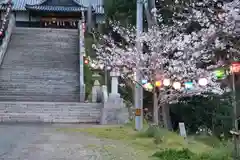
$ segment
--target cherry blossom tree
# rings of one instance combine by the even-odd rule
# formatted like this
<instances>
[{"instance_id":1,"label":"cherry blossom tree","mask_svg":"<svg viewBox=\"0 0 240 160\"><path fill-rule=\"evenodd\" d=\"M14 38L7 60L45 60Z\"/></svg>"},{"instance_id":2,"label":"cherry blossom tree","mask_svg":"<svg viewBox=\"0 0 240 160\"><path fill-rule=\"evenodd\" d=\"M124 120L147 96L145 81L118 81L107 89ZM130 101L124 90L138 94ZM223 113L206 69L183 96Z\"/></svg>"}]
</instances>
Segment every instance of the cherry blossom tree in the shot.
<instances>
[{"instance_id":1,"label":"cherry blossom tree","mask_svg":"<svg viewBox=\"0 0 240 160\"><path fill-rule=\"evenodd\" d=\"M190 89L183 86L180 88L175 88L171 85L167 86L153 87L153 90L147 90L153 92L154 98L154 120L157 124L159 120L158 110L160 106L163 111L163 119L165 128L169 126L169 109L167 104L175 102L181 97L188 96L210 92L220 94L224 93L227 89L221 87L221 84L217 82L214 74L211 69L221 67L225 62L221 59L217 58L216 51L226 51L224 57L229 58L229 52L240 53L233 43L230 39L236 37L236 25L240 4L240 2L235 0L227 3L218 2L210 0L202 2L196 2L183 6L181 12L176 11L170 24L163 23L162 15L156 9L152 9L152 13L155 18L155 26L142 33L140 38L136 40L135 27L123 27L118 23L112 23L111 26L113 31L109 34L101 36L98 44L92 46L96 51L97 55L96 59L91 62L93 66L97 65L111 67L112 70L119 71L124 79L130 80L135 84L141 85L141 82L135 82L135 74L138 69L143 79L153 84L157 81L167 79L172 82L179 82L183 84L186 82L192 82L193 87ZM200 78L207 80L207 85L203 86L198 83ZM137 40L141 42L143 51L139 51L136 45ZM181 4L176 0L174 6L178 6Z\"/></svg>"}]
</instances>

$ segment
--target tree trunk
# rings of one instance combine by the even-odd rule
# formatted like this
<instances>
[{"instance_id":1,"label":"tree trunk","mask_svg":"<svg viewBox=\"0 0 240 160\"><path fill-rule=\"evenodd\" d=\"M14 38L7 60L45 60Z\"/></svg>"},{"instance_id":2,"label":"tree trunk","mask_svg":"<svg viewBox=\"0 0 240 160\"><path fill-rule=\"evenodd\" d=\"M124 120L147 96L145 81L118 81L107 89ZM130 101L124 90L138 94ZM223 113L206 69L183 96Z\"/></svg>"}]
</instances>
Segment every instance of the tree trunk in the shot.
<instances>
[{"instance_id":1,"label":"tree trunk","mask_svg":"<svg viewBox=\"0 0 240 160\"><path fill-rule=\"evenodd\" d=\"M158 112L159 114L158 109L158 101L157 94L154 89L153 98L153 103L154 101L153 106L153 121L155 124L159 124L159 117Z\"/></svg>"},{"instance_id":2,"label":"tree trunk","mask_svg":"<svg viewBox=\"0 0 240 160\"><path fill-rule=\"evenodd\" d=\"M149 10L148 4L146 3L148 3L147 1L144 5L144 8L147 21L148 27L149 28L151 28L152 27L154 23L153 24L152 16Z\"/></svg>"},{"instance_id":3,"label":"tree trunk","mask_svg":"<svg viewBox=\"0 0 240 160\"><path fill-rule=\"evenodd\" d=\"M169 104L165 104L167 103L163 104L162 109L163 118L164 128L169 129L167 130L172 130L172 124L170 114L170 108Z\"/></svg>"}]
</instances>

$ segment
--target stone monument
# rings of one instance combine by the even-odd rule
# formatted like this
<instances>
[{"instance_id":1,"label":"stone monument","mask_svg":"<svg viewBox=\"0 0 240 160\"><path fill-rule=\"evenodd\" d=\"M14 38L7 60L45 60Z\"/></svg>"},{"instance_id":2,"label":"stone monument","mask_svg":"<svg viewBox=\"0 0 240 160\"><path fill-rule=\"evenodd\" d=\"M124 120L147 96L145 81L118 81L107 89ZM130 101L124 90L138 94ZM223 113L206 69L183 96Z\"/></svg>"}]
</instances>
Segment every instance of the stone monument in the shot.
<instances>
[{"instance_id":1,"label":"stone monument","mask_svg":"<svg viewBox=\"0 0 240 160\"><path fill-rule=\"evenodd\" d=\"M95 103L100 103L102 98L102 91L101 86L99 80L101 76L99 74L95 73L92 75L92 80L93 78L94 82L92 89L92 102Z\"/></svg>"},{"instance_id":2,"label":"stone monument","mask_svg":"<svg viewBox=\"0 0 240 160\"><path fill-rule=\"evenodd\" d=\"M112 72L110 73L111 79L111 93L110 93L108 98L104 103L101 113L101 119L100 123L103 124L124 124L128 122L129 118L129 114L128 110L125 105L122 98L121 98L119 93L118 92L118 79L120 75L120 73L118 72ZM104 92L103 94L105 94Z\"/></svg>"}]
</instances>

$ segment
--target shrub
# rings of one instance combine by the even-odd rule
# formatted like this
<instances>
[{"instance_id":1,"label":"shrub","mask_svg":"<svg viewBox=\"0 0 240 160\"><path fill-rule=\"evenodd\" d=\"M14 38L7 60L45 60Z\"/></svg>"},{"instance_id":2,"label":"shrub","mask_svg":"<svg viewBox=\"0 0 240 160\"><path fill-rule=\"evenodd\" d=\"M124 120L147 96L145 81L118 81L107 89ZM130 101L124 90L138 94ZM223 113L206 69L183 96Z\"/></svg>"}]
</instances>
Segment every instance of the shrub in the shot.
<instances>
[{"instance_id":1,"label":"shrub","mask_svg":"<svg viewBox=\"0 0 240 160\"><path fill-rule=\"evenodd\" d=\"M171 149L170 149L163 151L159 151L153 154L153 157L156 157L160 159L158 160L230 160L231 158L232 157L228 154L223 153L221 154L220 152L216 153L202 154L195 154L188 149L177 150Z\"/></svg>"},{"instance_id":2,"label":"shrub","mask_svg":"<svg viewBox=\"0 0 240 160\"><path fill-rule=\"evenodd\" d=\"M190 150L186 149L180 150L169 149L161 152L157 152L154 154L153 155L153 156L158 158L162 160L191 160L191 159L194 155Z\"/></svg>"},{"instance_id":3,"label":"shrub","mask_svg":"<svg viewBox=\"0 0 240 160\"><path fill-rule=\"evenodd\" d=\"M149 125L148 129L144 132L145 136L147 137L154 138L156 136L160 136L161 135L161 131L157 125Z\"/></svg>"},{"instance_id":4,"label":"shrub","mask_svg":"<svg viewBox=\"0 0 240 160\"><path fill-rule=\"evenodd\" d=\"M141 137L153 138L154 145L155 144L161 144L159 143L163 142L163 135L160 129L157 125L149 125L149 128L148 126L147 130L140 132L138 135Z\"/></svg>"}]
</instances>

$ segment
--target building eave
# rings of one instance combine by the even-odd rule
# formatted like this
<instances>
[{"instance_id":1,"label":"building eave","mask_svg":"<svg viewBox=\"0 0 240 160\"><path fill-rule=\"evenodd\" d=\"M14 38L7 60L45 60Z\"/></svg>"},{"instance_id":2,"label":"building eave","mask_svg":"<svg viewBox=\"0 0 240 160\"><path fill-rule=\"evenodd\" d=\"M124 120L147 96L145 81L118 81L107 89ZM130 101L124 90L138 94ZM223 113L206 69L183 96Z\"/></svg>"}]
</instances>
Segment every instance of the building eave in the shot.
<instances>
[{"instance_id":1,"label":"building eave","mask_svg":"<svg viewBox=\"0 0 240 160\"><path fill-rule=\"evenodd\" d=\"M48 11L52 12L50 11L57 12L77 12L86 11L87 9L86 7L78 6L80 7L70 6L54 6L38 5L26 5L26 9L28 10L39 11Z\"/></svg>"},{"instance_id":2,"label":"building eave","mask_svg":"<svg viewBox=\"0 0 240 160\"><path fill-rule=\"evenodd\" d=\"M26 3L28 5L40 5L47 1L45 0L12 0L13 2L13 11L27 11L26 7ZM95 12L95 14L104 14L103 1L104 0L91 0L91 4L93 8L93 9ZM75 3L79 5L84 7L88 7L89 5L89 0L73 0ZM2 4L5 2L1 2L0 5L0 10L4 10L6 9Z\"/></svg>"}]
</instances>

